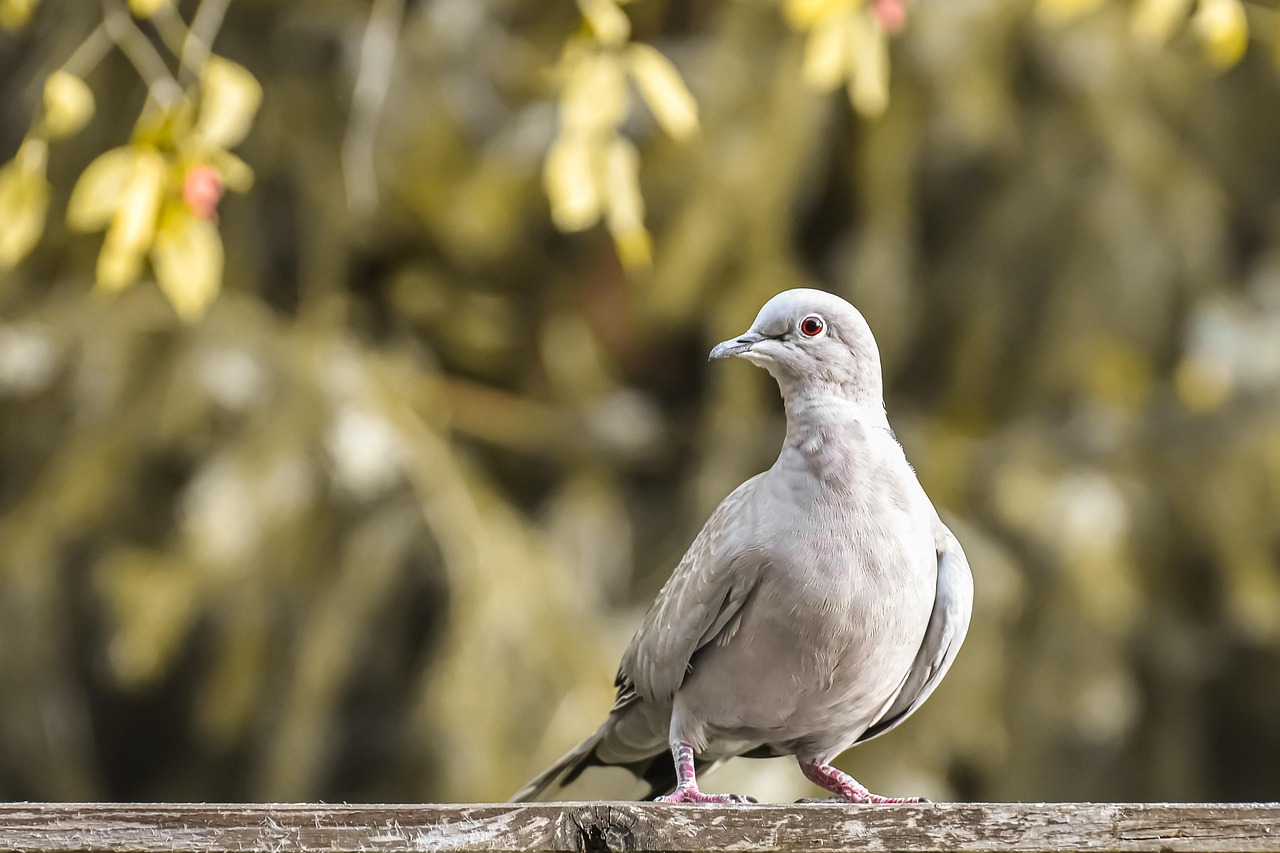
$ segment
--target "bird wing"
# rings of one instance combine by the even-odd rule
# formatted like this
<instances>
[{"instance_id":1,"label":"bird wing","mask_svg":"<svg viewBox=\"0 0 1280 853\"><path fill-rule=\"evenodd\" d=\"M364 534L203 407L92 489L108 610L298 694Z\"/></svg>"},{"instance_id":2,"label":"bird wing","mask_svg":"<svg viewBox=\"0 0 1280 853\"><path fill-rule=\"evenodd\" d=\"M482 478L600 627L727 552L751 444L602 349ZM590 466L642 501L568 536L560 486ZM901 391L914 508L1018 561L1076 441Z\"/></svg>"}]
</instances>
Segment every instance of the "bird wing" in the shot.
<instances>
[{"instance_id":1,"label":"bird wing","mask_svg":"<svg viewBox=\"0 0 1280 853\"><path fill-rule=\"evenodd\" d=\"M764 560L754 534L759 528L755 497L760 475L743 483L718 506L656 598L622 658L616 681L618 689L615 711L639 699L651 702L669 702L686 677L694 652L713 641L728 643L740 624L741 611L756 586Z\"/></svg>"},{"instance_id":2,"label":"bird wing","mask_svg":"<svg viewBox=\"0 0 1280 853\"><path fill-rule=\"evenodd\" d=\"M895 699L882 714L859 738L858 742L867 741L897 726L918 709L938 685L951 665L965 638L970 622L973 600L973 580L967 560L956 538L939 519L936 523L938 566L935 600L922 644Z\"/></svg>"}]
</instances>

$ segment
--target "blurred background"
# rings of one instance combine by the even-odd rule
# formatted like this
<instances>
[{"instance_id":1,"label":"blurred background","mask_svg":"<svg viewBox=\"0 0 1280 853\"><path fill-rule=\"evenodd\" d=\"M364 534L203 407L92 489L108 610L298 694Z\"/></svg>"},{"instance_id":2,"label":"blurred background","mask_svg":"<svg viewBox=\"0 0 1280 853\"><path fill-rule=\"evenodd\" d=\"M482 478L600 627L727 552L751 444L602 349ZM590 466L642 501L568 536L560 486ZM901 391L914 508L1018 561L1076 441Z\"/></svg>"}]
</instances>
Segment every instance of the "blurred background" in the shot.
<instances>
[{"instance_id":1,"label":"blurred background","mask_svg":"<svg viewBox=\"0 0 1280 853\"><path fill-rule=\"evenodd\" d=\"M876 791L946 800L1280 800L1280 24L1274 2L1198 0L785 0L556 0L0 0L0 486L0 799L13 800L499 801L596 726L611 703L613 667L647 605L717 501L774 459L784 430L776 386L746 362L706 364L711 345L744 329L766 298L789 286L821 286L851 299L866 315L884 351L889 416L924 485L968 552L978 590L973 630L947 681L910 723L837 762ZM736 761L705 785L778 800L814 794L790 761Z\"/></svg>"}]
</instances>

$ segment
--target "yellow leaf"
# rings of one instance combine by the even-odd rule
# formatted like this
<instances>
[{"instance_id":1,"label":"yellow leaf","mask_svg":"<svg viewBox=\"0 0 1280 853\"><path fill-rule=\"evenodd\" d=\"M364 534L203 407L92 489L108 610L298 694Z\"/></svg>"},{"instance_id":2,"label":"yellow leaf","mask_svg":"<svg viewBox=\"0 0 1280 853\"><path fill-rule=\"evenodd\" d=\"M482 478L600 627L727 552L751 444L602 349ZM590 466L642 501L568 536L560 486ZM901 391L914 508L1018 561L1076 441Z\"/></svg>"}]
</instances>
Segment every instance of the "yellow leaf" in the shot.
<instances>
[{"instance_id":1,"label":"yellow leaf","mask_svg":"<svg viewBox=\"0 0 1280 853\"><path fill-rule=\"evenodd\" d=\"M560 230L570 232L586 230L599 220L602 203L596 165L599 158L599 143L593 138L562 134L551 147L544 168L544 183L551 207L553 221Z\"/></svg>"},{"instance_id":2,"label":"yellow leaf","mask_svg":"<svg viewBox=\"0 0 1280 853\"><path fill-rule=\"evenodd\" d=\"M169 4L170 0L129 0L129 5L131 13L140 18L149 18L155 15L161 7Z\"/></svg>"},{"instance_id":3,"label":"yellow leaf","mask_svg":"<svg viewBox=\"0 0 1280 853\"><path fill-rule=\"evenodd\" d=\"M137 280L141 273L144 250L131 250L107 240L100 251L96 266L96 282L103 291L114 292L123 289Z\"/></svg>"},{"instance_id":4,"label":"yellow leaf","mask_svg":"<svg viewBox=\"0 0 1280 853\"><path fill-rule=\"evenodd\" d=\"M94 112L94 98L90 89L80 78L65 71L56 71L45 80L43 126L50 138L57 139L72 135L80 130L91 118Z\"/></svg>"},{"instance_id":5,"label":"yellow leaf","mask_svg":"<svg viewBox=\"0 0 1280 853\"><path fill-rule=\"evenodd\" d=\"M39 0L0 0L0 27L12 31L17 30L25 24L38 5Z\"/></svg>"},{"instance_id":6,"label":"yellow leaf","mask_svg":"<svg viewBox=\"0 0 1280 853\"><path fill-rule=\"evenodd\" d=\"M1231 67L1244 55L1248 39L1248 28L1245 10L1240 0L1201 0L1193 21L1196 30L1203 40L1209 61L1220 69Z\"/></svg>"},{"instance_id":7,"label":"yellow leaf","mask_svg":"<svg viewBox=\"0 0 1280 853\"><path fill-rule=\"evenodd\" d=\"M27 255L38 241L43 231L48 205L50 188L45 176L45 144L38 139L24 142L15 159L0 169L0 236L0 269L11 269Z\"/></svg>"},{"instance_id":8,"label":"yellow leaf","mask_svg":"<svg viewBox=\"0 0 1280 853\"><path fill-rule=\"evenodd\" d=\"M100 230L108 224L118 208L123 191L131 176L138 151L131 147L120 147L108 151L97 157L80 176L74 188L68 205L67 220L72 229L84 231Z\"/></svg>"},{"instance_id":9,"label":"yellow leaf","mask_svg":"<svg viewBox=\"0 0 1280 853\"><path fill-rule=\"evenodd\" d=\"M1174 374L1175 388L1185 407L1193 413L1206 413L1220 408L1231 396L1235 382L1230 366L1221 359L1206 355L1184 358L1177 366Z\"/></svg>"},{"instance_id":10,"label":"yellow leaf","mask_svg":"<svg viewBox=\"0 0 1280 853\"><path fill-rule=\"evenodd\" d=\"M223 246L217 227L211 222L195 216L183 205L173 204L166 207L151 250L151 260L159 286L183 321L193 321L200 318L220 289L224 259Z\"/></svg>"},{"instance_id":11,"label":"yellow leaf","mask_svg":"<svg viewBox=\"0 0 1280 853\"><path fill-rule=\"evenodd\" d=\"M671 137L681 140L686 139L698 131L698 111L696 102L673 64L657 50L647 45L635 44L628 51L627 57L631 74L656 120Z\"/></svg>"},{"instance_id":12,"label":"yellow leaf","mask_svg":"<svg viewBox=\"0 0 1280 853\"><path fill-rule=\"evenodd\" d=\"M165 187L166 161L155 149L146 148L139 151L133 165L132 173L123 191L113 222L113 228L118 229L119 235L130 247L146 248L154 234L156 217Z\"/></svg>"},{"instance_id":13,"label":"yellow leaf","mask_svg":"<svg viewBox=\"0 0 1280 853\"><path fill-rule=\"evenodd\" d=\"M607 209L607 225L624 266L631 268L647 266L651 259L651 240L644 223L644 204L639 185L639 157L634 145L623 137L617 137L610 142L605 154L605 194Z\"/></svg>"},{"instance_id":14,"label":"yellow leaf","mask_svg":"<svg viewBox=\"0 0 1280 853\"><path fill-rule=\"evenodd\" d=\"M889 102L889 61L887 37L882 27L870 15L860 14L854 20L852 31L854 47L854 64L848 89L851 101L856 111L865 117L874 118L883 114Z\"/></svg>"},{"instance_id":15,"label":"yellow leaf","mask_svg":"<svg viewBox=\"0 0 1280 853\"><path fill-rule=\"evenodd\" d=\"M235 155L223 149L214 149L209 156L209 163L219 174L226 188L236 192L246 192L251 188L254 180L254 173L251 167Z\"/></svg>"},{"instance_id":16,"label":"yellow leaf","mask_svg":"<svg viewBox=\"0 0 1280 853\"><path fill-rule=\"evenodd\" d=\"M845 13L827 16L813 27L806 40L802 73L807 83L823 91L831 91L847 79L853 63L855 18L859 13Z\"/></svg>"},{"instance_id":17,"label":"yellow leaf","mask_svg":"<svg viewBox=\"0 0 1280 853\"><path fill-rule=\"evenodd\" d=\"M262 98L262 88L254 75L237 63L216 56L209 58L201 73L201 98L196 130L206 141L223 148L232 148L240 142L248 132Z\"/></svg>"},{"instance_id":18,"label":"yellow leaf","mask_svg":"<svg viewBox=\"0 0 1280 853\"><path fill-rule=\"evenodd\" d=\"M154 236L157 216L165 188L166 166L164 158L152 148L137 148L131 170L122 192L98 260L97 279L99 286L107 290L118 290L134 282L139 275L142 259Z\"/></svg>"},{"instance_id":19,"label":"yellow leaf","mask_svg":"<svg viewBox=\"0 0 1280 853\"><path fill-rule=\"evenodd\" d=\"M618 55L594 53L585 55L570 70L560 99L561 123L566 132L585 135L611 133L623 119L627 104L627 93L625 76Z\"/></svg>"},{"instance_id":20,"label":"yellow leaf","mask_svg":"<svg viewBox=\"0 0 1280 853\"><path fill-rule=\"evenodd\" d=\"M832 15L842 14L855 9L861 4L859 0L786 0L782 9L784 17L791 27L798 30L808 30Z\"/></svg>"},{"instance_id":21,"label":"yellow leaf","mask_svg":"<svg viewBox=\"0 0 1280 853\"><path fill-rule=\"evenodd\" d=\"M1164 45L1182 22L1186 19L1190 10L1192 0L1140 0L1131 20L1131 30L1133 38L1138 44L1151 47L1160 47Z\"/></svg>"},{"instance_id":22,"label":"yellow leaf","mask_svg":"<svg viewBox=\"0 0 1280 853\"><path fill-rule=\"evenodd\" d=\"M123 687L138 688L159 678L179 657L183 639L194 626L201 587L199 577L185 566L173 563L167 554L131 549L108 553L97 567L93 578L99 598L104 604L110 620L111 636L105 647L105 661L111 674Z\"/></svg>"},{"instance_id":23,"label":"yellow leaf","mask_svg":"<svg viewBox=\"0 0 1280 853\"><path fill-rule=\"evenodd\" d=\"M1083 16L1100 6L1106 0L1038 0L1035 10L1036 17L1044 24L1053 25L1061 25Z\"/></svg>"},{"instance_id":24,"label":"yellow leaf","mask_svg":"<svg viewBox=\"0 0 1280 853\"><path fill-rule=\"evenodd\" d=\"M626 42L630 35L630 20L614 0L578 0L580 11L597 40L606 45L617 46Z\"/></svg>"}]
</instances>

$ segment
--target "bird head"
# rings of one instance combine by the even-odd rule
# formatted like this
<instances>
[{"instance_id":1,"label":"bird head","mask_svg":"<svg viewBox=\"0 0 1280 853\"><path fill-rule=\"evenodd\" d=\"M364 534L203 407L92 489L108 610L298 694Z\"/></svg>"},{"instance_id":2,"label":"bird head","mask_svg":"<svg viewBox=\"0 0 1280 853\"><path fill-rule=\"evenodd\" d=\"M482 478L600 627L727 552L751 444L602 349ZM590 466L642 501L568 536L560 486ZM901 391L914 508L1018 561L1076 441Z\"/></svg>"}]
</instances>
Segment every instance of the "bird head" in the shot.
<instances>
[{"instance_id":1,"label":"bird head","mask_svg":"<svg viewBox=\"0 0 1280 853\"><path fill-rule=\"evenodd\" d=\"M738 356L766 369L778 382L785 398L797 393L830 393L861 402L882 404L881 366L877 345L866 321L857 309L839 296L815 289L793 289L777 294L763 306L750 328L739 336L716 345L710 352L710 359Z\"/></svg>"}]
</instances>

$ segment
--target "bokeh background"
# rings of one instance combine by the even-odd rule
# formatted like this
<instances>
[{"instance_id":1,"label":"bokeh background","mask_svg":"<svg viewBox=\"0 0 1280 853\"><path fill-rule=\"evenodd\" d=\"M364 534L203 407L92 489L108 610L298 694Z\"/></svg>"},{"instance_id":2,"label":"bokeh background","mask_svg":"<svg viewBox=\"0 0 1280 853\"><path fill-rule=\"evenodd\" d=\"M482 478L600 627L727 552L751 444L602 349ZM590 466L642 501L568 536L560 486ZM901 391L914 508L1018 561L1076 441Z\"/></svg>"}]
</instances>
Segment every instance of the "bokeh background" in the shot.
<instances>
[{"instance_id":1,"label":"bokeh background","mask_svg":"<svg viewBox=\"0 0 1280 853\"><path fill-rule=\"evenodd\" d=\"M615 662L648 603L712 508L735 484L772 463L784 430L775 386L745 362L706 364L709 346L746 328L763 300L789 286L819 286L847 296L865 313L883 348L890 418L925 486L969 553L978 589L973 629L950 677L911 722L838 762L875 790L948 799L1280 800L1280 82L1275 4L1206 0L916 0L896 36L900 3L634 0L306 0L0 0L0 255L0 799L498 801L595 727L610 704ZM789 761L736 762L706 785L776 799L813 794ZM134 172L104 176L89 202L71 196L91 160L124 145ZM228 60L217 79L200 48Z\"/></svg>"}]
</instances>

